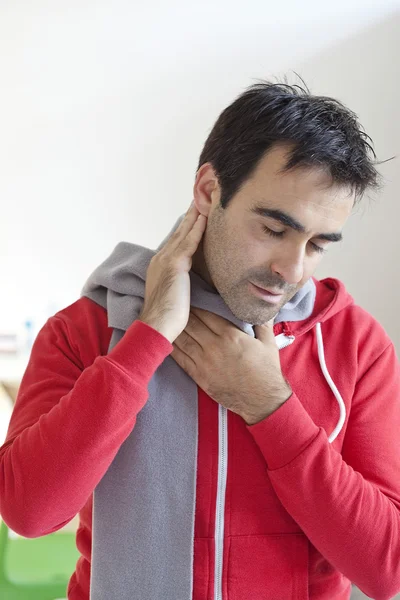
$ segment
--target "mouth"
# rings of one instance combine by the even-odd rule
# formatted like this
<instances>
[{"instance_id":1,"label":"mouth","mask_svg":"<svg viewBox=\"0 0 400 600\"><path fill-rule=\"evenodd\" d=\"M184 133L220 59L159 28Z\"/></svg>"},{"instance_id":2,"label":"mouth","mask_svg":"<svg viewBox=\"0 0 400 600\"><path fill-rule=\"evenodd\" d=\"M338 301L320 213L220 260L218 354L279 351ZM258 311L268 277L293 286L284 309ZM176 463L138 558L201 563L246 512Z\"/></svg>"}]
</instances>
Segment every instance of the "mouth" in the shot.
<instances>
[{"instance_id":1,"label":"mouth","mask_svg":"<svg viewBox=\"0 0 400 600\"><path fill-rule=\"evenodd\" d=\"M277 292L273 290L269 290L261 287L249 282L251 291L255 294L262 298L267 302L273 304L277 304L281 301L284 296L283 292Z\"/></svg>"}]
</instances>

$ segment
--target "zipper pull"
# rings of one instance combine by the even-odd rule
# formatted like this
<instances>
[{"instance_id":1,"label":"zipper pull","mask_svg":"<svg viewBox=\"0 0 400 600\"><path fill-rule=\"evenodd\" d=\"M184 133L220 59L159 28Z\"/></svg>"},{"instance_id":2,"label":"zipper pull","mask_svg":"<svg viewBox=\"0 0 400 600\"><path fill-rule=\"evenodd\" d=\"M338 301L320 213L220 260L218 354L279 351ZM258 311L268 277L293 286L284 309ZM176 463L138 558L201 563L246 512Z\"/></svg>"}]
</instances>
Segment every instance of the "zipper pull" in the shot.
<instances>
[{"instance_id":1,"label":"zipper pull","mask_svg":"<svg viewBox=\"0 0 400 600\"><path fill-rule=\"evenodd\" d=\"M296 339L294 335L286 335L282 333L275 336L275 340L277 345L279 349L282 349L292 344L295 340Z\"/></svg>"}]
</instances>

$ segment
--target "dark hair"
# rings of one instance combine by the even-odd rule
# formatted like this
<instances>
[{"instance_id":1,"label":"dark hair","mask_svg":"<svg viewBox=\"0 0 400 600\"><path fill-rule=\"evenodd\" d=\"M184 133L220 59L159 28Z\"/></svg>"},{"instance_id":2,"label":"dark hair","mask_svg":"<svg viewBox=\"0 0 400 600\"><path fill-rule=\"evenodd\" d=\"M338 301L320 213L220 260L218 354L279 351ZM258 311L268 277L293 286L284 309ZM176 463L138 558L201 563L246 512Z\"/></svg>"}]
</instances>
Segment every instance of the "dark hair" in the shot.
<instances>
[{"instance_id":1,"label":"dark hair","mask_svg":"<svg viewBox=\"0 0 400 600\"><path fill-rule=\"evenodd\" d=\"M350 192L355 194L355 203L361 198L367 188L379 188L380 177L374 165L377 164L372 140L363 130L358 120L357 115L337 100L329 97L311 95L307 86L293 85L286 83L273 83L262 80L248 88L221 112L206 141L199 160L198 168L209 161L216 172L221 189L221 206L225 208L233 196L253 173L266 152L275 144L288 143L291 147L283 172L302 166L318 166L329 170L333 183L349 187Z\"/></svg>"}]
</instances>

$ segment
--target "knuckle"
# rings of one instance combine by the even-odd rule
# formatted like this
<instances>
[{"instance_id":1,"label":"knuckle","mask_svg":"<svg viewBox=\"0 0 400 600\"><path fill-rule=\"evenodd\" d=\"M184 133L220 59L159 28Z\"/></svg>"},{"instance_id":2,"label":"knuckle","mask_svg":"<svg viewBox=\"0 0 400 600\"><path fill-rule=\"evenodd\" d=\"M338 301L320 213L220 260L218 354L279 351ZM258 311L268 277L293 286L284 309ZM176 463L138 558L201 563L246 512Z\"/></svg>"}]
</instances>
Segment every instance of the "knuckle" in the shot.
<instances>
[{"instance_id":1,"label":"knuckle","mask_svg":"<svg viewBox=\"0 0 400 600\"><path fill-rule=\"evenodd\" d=\"M207 395L214 399L216 396L215 386L213 385L212 381L210 381L206 379L206 380L203 381L203 385L202 386L203 389Z\"/></svg>"}]
</instances>

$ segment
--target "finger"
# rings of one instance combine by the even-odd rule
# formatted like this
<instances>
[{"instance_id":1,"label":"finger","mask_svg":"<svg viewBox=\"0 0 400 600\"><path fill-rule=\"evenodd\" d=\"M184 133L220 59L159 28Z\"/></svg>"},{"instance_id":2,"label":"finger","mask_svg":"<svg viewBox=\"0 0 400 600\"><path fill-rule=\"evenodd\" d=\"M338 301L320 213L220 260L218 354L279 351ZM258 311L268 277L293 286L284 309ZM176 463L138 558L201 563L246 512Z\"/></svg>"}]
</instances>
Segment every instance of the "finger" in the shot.
<instances>
[{"instance_id":1,"label":"finger","mask_svg":"<svg viewBox=\"0 0 400 600\"><path fill-rule=\"evenodd\" d=\"M215 342L215 332L212 330L191 311L189 314L189 318L184 331L186 333L197 342L202 349L206 348L210 343Z\"/></svg>"},{"instance_id":2,"label":"finger","mask_svg":"<svg viewBox=\"0 0 400 600\"><path fill-rule=\"evenodd\" d=\"M255 325L254 327L255 335L256 339L260 340L261 342L266 343L270 341L270 340L274 338L273 325L273 320L270 321L262 325Z\"/></svg>"},{"instance_id":3,"label":"finger","mask_svg":"<svg viewBox=\"0 0 400 600\"><path fill-rule=\"evenodd\" d=\"M183 250L187 256L192 256L198 247L202 237L206 228L207 218L203 215L198 215L198 216L191 230L186 236L182 243Z\"/></svg>"},{"instance_id":4,"label":"finger","mask_svg":"<svg viewBox=\"0 0 400 600\"><path fill-rule=\"evenodd\" d=\"M187 332L187 328L186 327L176 339L174 343L178 346L179 349L190 357L193 361L195 357L200 351L202 351L202 347L200 343L193 337Z\"/></svg>"},{"instance_id":5,"label":"finger","mask_svg":"<svg viewBox=\"0 0 400 600\"><path fill-rule=\"evenodd\" d=\"M195 203L194 199L193 199L186 212L186 214L188 214L192 208L195 204Z\"/></svg>"},{"instance_id":6,"label":"finger","mask_svg":"<svg viewBox=\"0 0 400 600\"><path fill-rule=\"evenodd\" d=\"M193 202L184 216L176 230L170 239L174 241L181 242L186 237L193 227L200 213L199 212L194 202Z\"/></svg>"},{"instance_id":7,"label":"finger","mask_svg":"<svg viewBox=\"0 0 400 600\"><path fill-rule=\"evenodd\" d=\"M194 361L180 350L173 342L173 350L170 355L181 368L194 380L195 365Z\"/></svg>"},{"instance_id":8,"label":"finger","mask_svg":"<svg viewBox=\"0 0 400 600\"><path fill-rule=\"evenodd\" d=\"M214 334L219 335L223 335L227 329L236 326L222 317L214 313L195 307L191 306L190 310L194 317L201 321L202 324L207 326Z\"/></svg>"}]
</instances>

